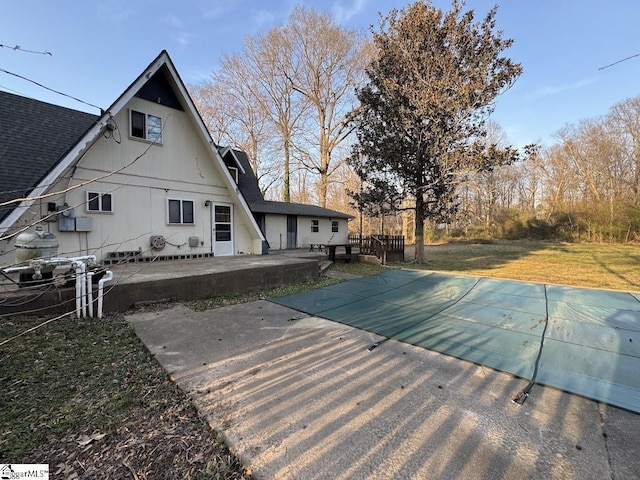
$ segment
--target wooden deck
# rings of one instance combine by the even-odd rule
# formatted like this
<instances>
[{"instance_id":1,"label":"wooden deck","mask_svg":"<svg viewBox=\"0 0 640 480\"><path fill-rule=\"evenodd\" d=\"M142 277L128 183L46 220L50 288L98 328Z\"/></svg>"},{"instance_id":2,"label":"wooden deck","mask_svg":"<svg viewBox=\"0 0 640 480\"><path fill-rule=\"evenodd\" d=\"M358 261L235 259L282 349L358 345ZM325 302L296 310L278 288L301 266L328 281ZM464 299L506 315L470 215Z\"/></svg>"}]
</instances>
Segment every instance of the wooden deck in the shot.
<instances>
[{"instance_id":1,"label":"wooden deck","mask_svg":"<svg viewBox=\"0 0 640 480\"><path fill-rule=\"evenodd\" d=\"M349 243L353 246L359 246L359 254L370 255L375 255L384 265L389 261L404 261L405 240L403 235L374 235L362 236L355 234L349 236Z\"/></svg>"}]
</instances>

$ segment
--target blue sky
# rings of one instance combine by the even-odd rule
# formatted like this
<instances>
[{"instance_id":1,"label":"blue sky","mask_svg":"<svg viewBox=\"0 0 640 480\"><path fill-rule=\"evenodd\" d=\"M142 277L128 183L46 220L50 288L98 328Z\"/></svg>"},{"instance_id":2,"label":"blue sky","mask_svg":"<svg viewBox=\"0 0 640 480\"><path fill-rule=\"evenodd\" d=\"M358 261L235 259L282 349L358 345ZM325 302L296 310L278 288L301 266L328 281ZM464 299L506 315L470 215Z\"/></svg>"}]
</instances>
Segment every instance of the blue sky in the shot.
<instances>
[{"instance_id":1,"label":"blue sky","mask_svg":"<svg viewBox=\"0 0 640 480\"><path fill-rule=\"evenodd\" d=\"M319 10L331 11L342 26L365 29L377 23L378 13L404 7L409 2L392 0L180 0L111 0L104 2L69 0L46 2L39 0L1 0L0 44L27 50L52 52L51 56L0 48L0 68L23 76L103 108L108 107L157 55L163 48L168 51L186 84L199 83L214 70L223 54L238 51L245 37L285 22L294 5L301 3ZM554 133L564 125L605 114L615 103L640 95L640 56L603 70L599 68L640 52L637 23L640 16L640 3L632 0L537 0L533 2L514 0L467 0L465 9L474 9L479 21L491 5L498 4L497 27L516 42L506 54L523 65L524 72L513 88L499 98L493 118L506 132L510 142L517 146L533 142L552 144ZM95 109L47 91L26 81L0 71L0 89L81 110L98 113ZM448 10L451 1L433 0L435 6Z\"/></svg>"}]
</instances>

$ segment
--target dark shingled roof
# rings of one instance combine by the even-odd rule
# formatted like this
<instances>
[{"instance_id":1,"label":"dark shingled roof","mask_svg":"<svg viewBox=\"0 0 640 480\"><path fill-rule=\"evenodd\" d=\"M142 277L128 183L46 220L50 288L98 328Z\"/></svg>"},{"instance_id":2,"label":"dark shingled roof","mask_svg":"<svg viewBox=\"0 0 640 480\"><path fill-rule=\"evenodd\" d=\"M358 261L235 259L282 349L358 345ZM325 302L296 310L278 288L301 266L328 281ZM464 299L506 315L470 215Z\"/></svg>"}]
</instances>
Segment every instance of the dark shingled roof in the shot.
<instances>
[{"instance_id":1,"label":"dark shingled roof","mask_svg":"<svg viewBox=\"0 0 640 480\"><path fill-rule=\"evenodd\" d=\"M245 174L239 173L238 186L242 194L249 205L250 210L255 213L266 213L288 215L295 215L317 217L340 218L348 219L353 217L352 216L336 211L313 205L285 202L269 201L264 199L259 187L257 179L250 164L248 157L244 151L234 149L235 156L245 171ZM225 155L225 161L229 162L231 153L230 152Z\"/></svg>"},{"instance_id":2,"label":"dark shingled roof","mask_svg":"<svg viewBox=\"0 0 640 480\"><path fill-rule=\"evenodd\" d=\"M36 100L0 91L0 203L27 195L79 140L84 133L90 128L99 117L94 115L46 103ZM6 207L0 207L0 220L4 219L18 204L12 204Z\"/></svg>"},{"instance_id":3,"label":"dark shingled roof","mask_svg":"<svg viewBox=\"0 0 640 480\"><path fill-rule=\"evenodd\" d=\"M250 164L248 157L244 151L234 150L235 155L245 172L245 174L239 173L238 186L247 203L251 204L264 201L262 193L259 187L259 184Z\"/></svg>"},{"instance_id":4,"label":"dark shingled roof","mask_svg":"<svg viewBox=\"0 0 640 480\"><path fill-rule=\"evenodd\" d=\"M352 216L333 210L313 205L272 201L262 201L264 202L249 203L250 210L255 213L265 213L289 215L295 215L315 217L342 218L347 219L352 218Z\"/></svg>"}]
</instances>

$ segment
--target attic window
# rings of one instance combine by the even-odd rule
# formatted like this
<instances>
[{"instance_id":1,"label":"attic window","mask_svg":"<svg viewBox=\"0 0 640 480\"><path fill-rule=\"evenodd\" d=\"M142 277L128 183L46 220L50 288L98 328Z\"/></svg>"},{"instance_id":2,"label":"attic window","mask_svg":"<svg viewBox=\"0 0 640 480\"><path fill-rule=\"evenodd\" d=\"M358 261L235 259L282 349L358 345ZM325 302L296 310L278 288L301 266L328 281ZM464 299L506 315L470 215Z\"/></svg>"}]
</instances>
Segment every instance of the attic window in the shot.
<instances>
[{"instance_id":1,"label":"attic window","mask_svg":"<svg viewBox=\"0 0 640 480\"><path fill-rule=\"evenodd\" d=\"M239 175L238 168L236 167L228 166L228 170L229 170L233 179L234 179L237 185L238 182L238 173Z\"/></svg>"},{"instance_id":2,"label":"attic window","mask_svg":"<svg viewBox=\"0 0 640 480\"><path fill-rule=\"evenodd\" d=\"M133 110L130 110L130 133L131 137L145 140L159 144L162 144L162 118L160 117Z\"/></svg>"}]
</instances>

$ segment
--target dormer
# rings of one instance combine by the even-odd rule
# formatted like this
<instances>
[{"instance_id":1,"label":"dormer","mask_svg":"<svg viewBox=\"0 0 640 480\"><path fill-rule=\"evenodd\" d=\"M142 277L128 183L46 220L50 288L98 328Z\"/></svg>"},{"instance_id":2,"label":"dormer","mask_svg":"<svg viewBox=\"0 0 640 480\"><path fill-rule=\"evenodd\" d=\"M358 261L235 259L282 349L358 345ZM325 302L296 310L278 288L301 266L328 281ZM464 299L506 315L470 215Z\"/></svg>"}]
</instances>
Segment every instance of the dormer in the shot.
<instances>
[{"instance_id":1,"label":"dormer","mask_svg":"<svg viewBox=\"0 0 640 480\"><path fill-rule=\"evenodd\" d=\"M236 184L239 184L239 174L245 174L246 172L240 161L238 157L238 152L230 147L220 147L220 154L225 164Z\"/></svg>"}]
</instances>

